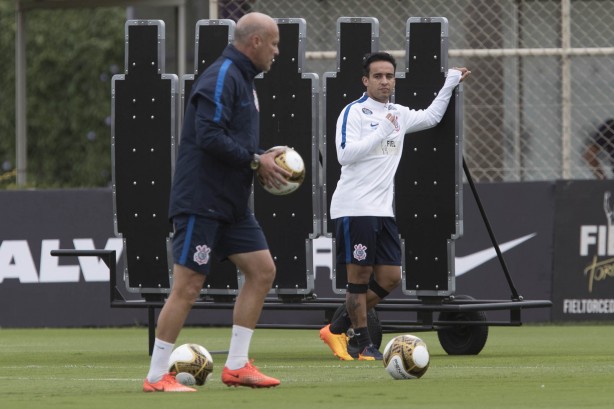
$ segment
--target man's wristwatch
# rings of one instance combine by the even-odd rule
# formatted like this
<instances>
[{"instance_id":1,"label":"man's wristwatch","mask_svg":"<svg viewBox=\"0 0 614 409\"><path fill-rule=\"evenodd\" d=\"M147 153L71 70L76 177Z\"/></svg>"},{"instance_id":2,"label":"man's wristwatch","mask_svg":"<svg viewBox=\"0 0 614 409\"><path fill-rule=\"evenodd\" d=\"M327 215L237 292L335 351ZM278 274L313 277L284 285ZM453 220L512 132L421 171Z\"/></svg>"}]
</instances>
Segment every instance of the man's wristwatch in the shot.
<instances>
[{"instance_id":1,"label":"man's wristwatch","mask_svg":"<svg viewBox=\"0 0 614 409\"><path fill-rule=\"evenodd\" d=\"M255 171L259 169L260 165L260 155L256 154L254 154L250 163L250 165L251 169Z\"/></svg>"}]
</instances>

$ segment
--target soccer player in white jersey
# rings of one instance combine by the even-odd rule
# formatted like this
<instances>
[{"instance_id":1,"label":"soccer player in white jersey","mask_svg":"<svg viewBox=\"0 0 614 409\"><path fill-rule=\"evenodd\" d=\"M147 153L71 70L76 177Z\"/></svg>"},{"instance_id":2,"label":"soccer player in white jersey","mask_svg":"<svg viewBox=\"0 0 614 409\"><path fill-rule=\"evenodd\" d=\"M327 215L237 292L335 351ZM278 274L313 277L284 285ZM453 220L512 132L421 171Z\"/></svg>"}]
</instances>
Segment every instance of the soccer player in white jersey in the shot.
<instances>
[{"instance_id":1,"label":"soccer player in white jersey","mask_svg":"<svg viewBox=\"0 0 614 409\"><path fill-rule=\"evenodd\" d=\"M346 264L348 283L346 298L346 311L333 322L320 330L320 337L331 349L336 356L343 360L382 360L382 353L372 344L367 327L367 312L399 285L401 278L401 247L393 209L394 178L400 161L405 134L434 127L440 122L446 110L454 88L471 73L467 68L453 68L448 71L445 83L429 107L423 110L413 110L405 106L390 103L389 99L395 88L396 61L389 53L377 52L367 56L364 61L362 81L367 90L362 97L346 106L338 118L336 128L336 148L338 160L341 166L341 175L332 197L330 215L335 224L337 264ZM348 348L348 331L352 328L358 348Z\"/></svg>"}]
</instances>

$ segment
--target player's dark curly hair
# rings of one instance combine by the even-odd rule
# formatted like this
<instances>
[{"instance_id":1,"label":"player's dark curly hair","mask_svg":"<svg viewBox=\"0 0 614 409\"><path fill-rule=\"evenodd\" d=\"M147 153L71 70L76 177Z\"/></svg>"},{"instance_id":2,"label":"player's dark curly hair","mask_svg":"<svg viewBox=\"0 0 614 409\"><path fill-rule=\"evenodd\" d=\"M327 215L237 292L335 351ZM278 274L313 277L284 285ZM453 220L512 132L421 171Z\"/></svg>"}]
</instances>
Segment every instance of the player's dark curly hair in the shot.
<instances>
[{"instance_id":1,"label":"player's dark curly hair","mask_svg":"<svg viewBox=\"0 0 614 409\"><path fill-rule=\"evenodd\" d=\"M363 76L368 77L370 72L370 67L371 63L379 61L385 61L390 62L393 66L396 72L396 61L394 57L388 53L384 52L374 52L376 53L366 54L363 60Z\"/></svg>"}]
</instances>

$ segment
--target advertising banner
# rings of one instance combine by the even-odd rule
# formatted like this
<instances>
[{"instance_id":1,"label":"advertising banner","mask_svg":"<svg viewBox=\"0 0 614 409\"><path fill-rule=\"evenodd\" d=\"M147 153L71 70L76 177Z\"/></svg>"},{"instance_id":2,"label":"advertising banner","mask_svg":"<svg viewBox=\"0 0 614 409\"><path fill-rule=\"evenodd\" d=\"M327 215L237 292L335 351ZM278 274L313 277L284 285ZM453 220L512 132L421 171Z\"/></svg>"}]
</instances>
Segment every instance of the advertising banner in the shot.
<instances>
[{"instance_id":1,"label":"advertising banner","mask_svg":"<svg viewBox=\"0 0 614 409\"><path fill-rule=\"evenodd\" d=\"M99 325L128 325L146 322L146 311L139 309L110 309L109 270L105 264L96 257L56 257L49 255L52 249L69 249L88 250L101 249L116 250L116 256L119 261L122 250L122 240L113 236L112 197L110 189L87 189L83 190L0 191L0 327L73 327Z\"/></svg>"},{"instance_id":2,"label":"advertising banner","mask_svg":"<svg viewBox=\"0 0 614 409\"><path fill-rule=\"evenodd\" d=\"M525 300L550 300L552 284L552 232L554 220L554 182L515 182L477 184L476 188L516 290ZM502 267L487 231L485 223L469 187L465 184L464 193L464 234L456 243L456 293L469 295L478 299L499 299L510 300L512 294ZM523 321L550 321L550 308L525 309L522 313Z\"/></svg>"},{"instance_id":3,"label":"advertising banner","mask_svg":"<svg viewBox=\"0 0 614 409\"><path fill-rule=\"evenodd\" d=\"M553 321L614 320L614 181L559 181L556 190L556 208L554 238L553 295Z\"/></svg>"},{"instance_id":4,"label":"advertising banner","mask_svg":"<svg viewBox=\"0 0 614 409\"><path fill-rule=\"evenodd\" d=\"M114 236L112 194L109 189L87 189L81 190L0 191L0 327L61 327L139 325L147 324L147 310L143 308L110 308L109 269L95 257L52 257L50 251L56 249L112 249L117 251L117 280L120 292L127 299L139 299L139 295L126 291L123 280L122 239ZM573 317L580 317L581 299L611 299L612 290L611 275L601 267L612 245L603 244L609 230L603 209L604 191L597 191L598 203L585 213L574 212L584 201L571 192L569 198L557 196L557 203L573 198L579 203L570 203L567 213L557 212L558 224L555 260L561 253L571 259L557 259L556 280L565 270L572 278L553 284L552 277L555 184L547 182L526 183L493 183L477 185L479 194L518 293L526 299L551 299L553 285L560 298L576 300L568 304L567 310L574 309ZM511 291L469 187L464 185L464 235L456 243L456 294L468 295L481 300L511 300ZM315 293L321 298L344 296L333 294L331 276L333 256L330 240L319 238L314 243ZM323 311L265 311L260 322L267 324L285 323L319 325L325 321ZM187 324L228 325L231 321L232 311L195 309L190 315ZM550 308L526 309L522 315L523 322L548 322L552 318ZM572 235L558 231L571 223L576 244L563 241ZM591 293L587 297L572 293L582 287L587 290L590 276L592 281ZM584 268L595 264L594 274L584 274ZM582 236L587 255L582 255L579 241ZM395 290L389 297L396 298L407 297ZM576 261L579 267L571 268ZM603 286L609 283L609 290Z\"/></svg>"}]
</instances>

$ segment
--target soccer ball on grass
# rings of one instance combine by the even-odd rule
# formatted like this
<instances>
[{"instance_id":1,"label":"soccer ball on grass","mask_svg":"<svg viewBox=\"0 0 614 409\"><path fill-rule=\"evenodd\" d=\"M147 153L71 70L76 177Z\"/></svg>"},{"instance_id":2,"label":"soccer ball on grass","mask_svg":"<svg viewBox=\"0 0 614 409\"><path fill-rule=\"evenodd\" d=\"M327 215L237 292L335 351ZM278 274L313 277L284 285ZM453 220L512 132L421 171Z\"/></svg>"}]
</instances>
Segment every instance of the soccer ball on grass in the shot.
<instances>
[{"instance_id":1,"label":"soccer ball on grass","mask_svg":"<svg viewBox=\"0 0 614 409\"><path fill-rule=\"evenodd\" d=\"M383 364L389 374L395 379L413 379L422 377L428 368L430 359L426 344L419 338L415 336L407 334L396 337L389 341L384 350L383 357Z\"/></svg>"},{"instance_id":2,"label":"soccer ball on grass","mask_svg":"<svg viewBox=\"0 0 614 409\"><path fill-rule=\"evenodd\" d=\"M288 184L282 185L278 188L274 186L267 187L260 177L257 178L264 190L275 195L287 195L297 190L303 182L305 177L305 167L304 162L300 154L292 148L285 146L277 146L267 150L269 151L280 148L284 148L284 152L275 157L276 164L291 173L291 176L286 179Z\"/></svg>"},{"instance_id":3,"label":"soccer ball on grass","mask_svg":"<svg viewBox=\"0 0 614 409\"><path fill-rule=\"evenodd\" d=\"M213 372L213 359L207 349L200 345L192 343L187 343L176 348L171 354L169 361L169 372L175 372L177 381L187 386L196 385L200 386L204 385L208 377Z\"/></svg>"}]
</instances>

